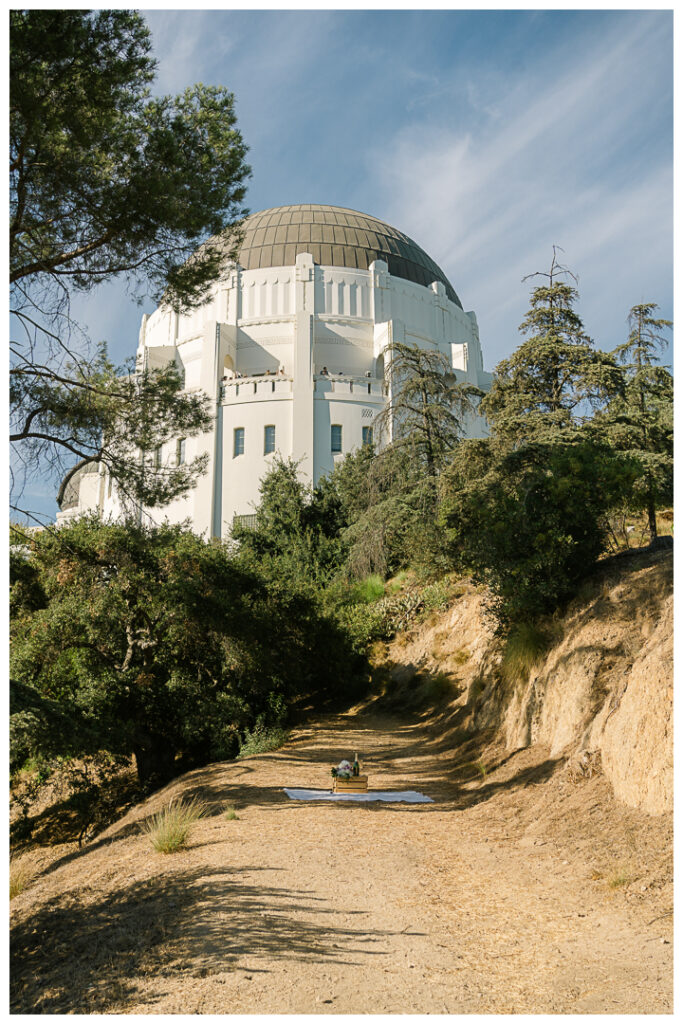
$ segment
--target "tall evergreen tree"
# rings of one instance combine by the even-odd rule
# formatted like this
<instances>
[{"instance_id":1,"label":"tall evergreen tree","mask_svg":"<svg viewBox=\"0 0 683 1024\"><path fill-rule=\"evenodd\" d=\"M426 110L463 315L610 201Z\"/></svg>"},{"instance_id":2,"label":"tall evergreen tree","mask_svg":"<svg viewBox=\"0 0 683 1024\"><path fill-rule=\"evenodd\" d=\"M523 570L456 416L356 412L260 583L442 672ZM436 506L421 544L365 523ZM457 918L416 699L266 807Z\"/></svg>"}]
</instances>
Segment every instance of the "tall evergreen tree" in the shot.
<instances>
[{"instance_id":1,"label":"tall evergreen tree","mask_svg":"<svg viewBox=\"0 0 683 1024\"><path fill-rule=\"evenodd\" d=\"M616 348L613 354L623 365L625 380L624 390L611 401L605 417L601 418L615 447L633 456L643 468L634 488L634 497L647 513L651 544L657 540L656 507L662 503L672 501L673 475L673 378L668 368L655 362L667 341L663 332L673 326L672 321L654 316L659 307L655 302L633 305L628 318L629 334L626 342Z\"/></svg>"},{"instance_id":2,"label":"tall evergreen tree","mask_svg":"<svg viewBox=\"0 0 683 1024\"><path fill-rule=\"evenodd\" d=\"M387 372L390 397L377 422L379 432L384 440L410 448L429 478L436 476L462 436L465 415L475 412L475 398L482 394L476 387L458 381L447 358L438 351L422 349L414 345L394 342L387 351Z\"/></svg>"},{"instance_id":3,"label":"tall evergreen tree","mask_svg":"<svg viewBox=\"0 0 683 1024\"><path fill-rule=\"evenodd\" d=\"M594 349L580 317L574 308L578 295L575 275L558 261L557 247L553 247L553 255L549 271L527 276L546 278L545 282L533 289L529 310L519 329L527 338L511 356L496 366L492 388L482 402L482 410L488 418L498 443L509 448L527 442L547 442L560 437L570 441L591 411L619 387L620 375L611 357Z\"/></svg>"}]
</instances>

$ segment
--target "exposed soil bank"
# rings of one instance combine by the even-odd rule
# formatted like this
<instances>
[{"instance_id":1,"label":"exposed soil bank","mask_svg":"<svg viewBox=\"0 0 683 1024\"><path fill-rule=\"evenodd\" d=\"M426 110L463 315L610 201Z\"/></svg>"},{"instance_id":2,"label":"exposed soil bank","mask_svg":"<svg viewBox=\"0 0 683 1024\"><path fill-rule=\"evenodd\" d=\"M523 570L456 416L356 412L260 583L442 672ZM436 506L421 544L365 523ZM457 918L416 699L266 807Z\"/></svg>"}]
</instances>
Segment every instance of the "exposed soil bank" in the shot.
<instances>
[{"instance_id":1,"label":"exposed soil bank","mask_svg":"<svg viewBox=\"0 0 683 1024\"><path fill-rule=\"evenodd\" d=\"M502 648L485 613L485 594L469 586L446 612L402 635L376 655L388 678L387 692L399 705L430 694L430 684L437 682L440 695L449 710L441 718L442 732L456 724L461 731L495 730L509 752L539 743L548 747L552 758L573 758L576 764L601 765L619 801L657 816L673 810L673 555L671 549L643 551L604 562L578 599L549 625L554 640L530 671L517 680L501 663Z\"/></svg>"}]
</instances>

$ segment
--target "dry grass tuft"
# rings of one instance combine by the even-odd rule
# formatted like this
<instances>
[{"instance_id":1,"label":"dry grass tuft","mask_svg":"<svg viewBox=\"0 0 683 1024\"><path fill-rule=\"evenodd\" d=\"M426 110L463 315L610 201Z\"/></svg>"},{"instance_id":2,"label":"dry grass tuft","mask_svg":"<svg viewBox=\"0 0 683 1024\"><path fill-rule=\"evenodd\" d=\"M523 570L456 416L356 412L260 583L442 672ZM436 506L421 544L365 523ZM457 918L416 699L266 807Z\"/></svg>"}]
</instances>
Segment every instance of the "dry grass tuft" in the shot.
<instances>
[{"instance_id":1,"label":"dry grass tuft","mask_svg":"<svg viewBox=\"0 0 683 1024\"><path fill-rule=\"evenodd\" d=\"M227 805L223 812L223 817L227 820L238 820L238 816L235 807L232 805Z\"/></svg>"},{"instance_id":2,"label":"dry grass tuft","mask_svg":"<svg viewBox=\"0 0 683 1024\"><path fill-rule=\"evenodd\" d=\"M634 879L632 875L626 868L619 868L612 874L608 880L608 884L611 889L615 889L626 886Z\"/></svg>"},{"instance_id":3,"label":"dry grass tuft","mask_svg":"<svg viewBox=\"0 0 683 1024\"><path fill-rule=\"evenodd\" d=\"M9 880L10 888L10 900L26 889L32 880L32 872L28 864L24 859L11 859L10 860Z\"/></svg>"},{"instance_id":4,"label":"dry grass tuft","mask_svg":"<svg viewBox=\"0 0 683 1024\"><path fill-rule=\"evenodd\" d=\"M549 630L543 629L532 623L523 623L516 626L510 633L506 641L501 666L502 675L510 683L523 683L527 681L532 670L544 657L552 641Z\"/></svg>"},{"instance_id":5,"label":"dry grass tuft","mask_svg":"<svg viewBox=\"0 0 683 1024\"><path fill-rule=\"evenodd\" d=\"M182 800L171 804L143 823L142 830L156 851L167 854L177 852L185 846L192 827L195 822L206 815L207 807L203 802L194 798L187 802Z\"/></svg>"}]
</instances>

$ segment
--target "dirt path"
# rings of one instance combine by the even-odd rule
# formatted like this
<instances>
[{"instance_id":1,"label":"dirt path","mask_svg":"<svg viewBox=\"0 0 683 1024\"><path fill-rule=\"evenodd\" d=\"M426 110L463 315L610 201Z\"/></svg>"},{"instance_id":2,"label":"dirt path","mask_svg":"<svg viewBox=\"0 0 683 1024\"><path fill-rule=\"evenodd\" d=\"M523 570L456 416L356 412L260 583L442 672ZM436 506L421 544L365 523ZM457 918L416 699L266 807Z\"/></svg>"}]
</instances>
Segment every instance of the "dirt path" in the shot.
<instances>
[{"instance_id":1,"label":"dirt path","mask_svg":"<svg viewBox=\"0 0 683 1024\"><path fill-rule=\"evenodd\" d=\"M217 813L197 826L189 850L169 858L152 852L138 832L139 808L81 852L68 852L43 870L38 880L12 902L15 923L14 1012L207 1013L672 1013L671 889L666 851L672 829L663 819L648 819L613 804L604 778L575 785L538 749L508 757L492 748L485 752L486 776L465 765L471 751L452 752L417 724L369 717L341 716L300 732L285 749L233 764L215 765L183 777L145 805L145 815L181 792L199 792L214 805ZM282 792L282 785L325 788L330 765L356 750L365 758L372 788L416 788L435 798L432 805L293 803ZM226 803L237 806L238 820L228 821L218 811Z\"/></svg>"}]
</instances>

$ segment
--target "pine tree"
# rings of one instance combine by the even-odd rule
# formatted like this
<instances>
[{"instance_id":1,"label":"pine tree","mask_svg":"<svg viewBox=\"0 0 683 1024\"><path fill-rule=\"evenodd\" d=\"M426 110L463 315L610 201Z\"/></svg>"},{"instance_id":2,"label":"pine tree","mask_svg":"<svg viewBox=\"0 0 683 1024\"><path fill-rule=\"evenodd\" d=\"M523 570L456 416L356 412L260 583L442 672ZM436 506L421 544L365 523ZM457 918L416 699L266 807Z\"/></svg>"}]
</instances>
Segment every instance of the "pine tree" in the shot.
<instances>
[{"instance_id":1,"label":"pine tree","mask_svg":"<svg viewBox=\"0 0 683 1024\"><path fill-rule=\"evenodd\" d=\"M179 311L196 306L240 247L239 225L249 169L245 162L246 147L236 126L233 94L223 87L194 86L178 96L151 97L149 89L155 70L150 32L138 12L122 10L39 10L10 11L10 179L9 262L12 307L11 369L11 412L15 501L30 476L61 475L75 459L103 463L122 491L147 504L163 503L187 491L203 468L199 458L171 474L147 461L141 471L140 450L149 452L176 437L195 436L205 430L209 419L201 395L183 393L183 382L171 372L153 373L136 382L128 375L130 368L114 367L71 317L71 296L118 277Z\"/></svg>"},{"instance_id":2,"label":"pine tree","mask_svg":"<svg viewBox=\"0 0 683 1024\"><path fill-rule=\"evenodd\" d=\"M635 457L642 467L642 473L635 485L634 496L646 511L651 544L657 541L656 506L672 498L673 474L673 378L667 367L657 364L656 360L666 343L663 331L672 327L672 321L654 316L659 307L655 302L633 305L628 317L629 333L627 341L615 349L613 354L623 365L625 380L624 391L611 402L605 418L608 433L615 447Z\"/></svg>"},{"instance_id":3,"label":"pine tree","mask_svg":"<svg viewBox=\"0 0 683 1024\"><path fill-rule=\"evenodd\" d=\"M572 440L591 410L602 403L619 385L619 372L611 357L594 349L580 317L574 308L578 295L575 275L558 261L557 247L553 247L553 256L549 272L538 272L527 277L544 277L547 282L533 289L529 310L519 329L527 338L511 356L496 367L492 388L482 402L482 410L488 418L498 442L505 447L512 448L526 442L547 442L555 439Z\"/></svg>"},{"instance_id":4,"label":"pine tree","mask_svg":"<svg viewBox=\"0 0 683 1024\"><path fill-rule=\"evenodd\" d=\"M429 479L436 477L464 433L463 421L466 415L476 410L475 399L482 393L474 386L458 382L446 357L438 351L421 349L417 346L394 342L388 350L389 399L377 422L379 433L385 441L409 448Z\"/></svg>"}]
</instances>

